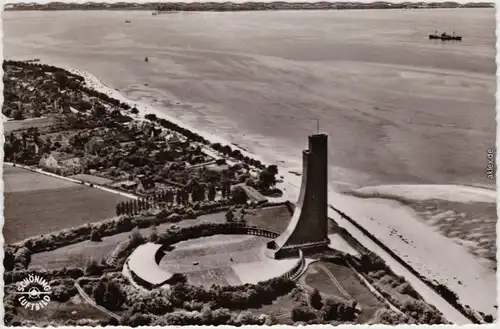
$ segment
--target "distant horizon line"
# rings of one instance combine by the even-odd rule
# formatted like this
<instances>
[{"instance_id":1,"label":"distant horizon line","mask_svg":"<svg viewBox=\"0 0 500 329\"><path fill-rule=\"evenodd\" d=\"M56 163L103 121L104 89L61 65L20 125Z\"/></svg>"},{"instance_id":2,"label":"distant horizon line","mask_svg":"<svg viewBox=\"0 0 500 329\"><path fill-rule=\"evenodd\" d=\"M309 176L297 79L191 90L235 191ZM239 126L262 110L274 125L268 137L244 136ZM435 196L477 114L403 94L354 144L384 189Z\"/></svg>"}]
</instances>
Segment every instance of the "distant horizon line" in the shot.
<instances>
[{"instance_id":1,"label":"distant horizon line","mask_svg":"<svg viewBox=\"0 0 500 329\"><path fill-rule=\"evenodd\" d=\"M26 7L49 9L63 9L60 7L105 6L103 9L118 9L121 7L125 7L129 8L134 6L152 10L164 10L167 6L186 5L191 6L195 4L206 8L194 8L195 9L206 9L207 6L215 6L214 10L223 9L223 11L252 10L249 5L260 7L259 9L268 9L272 10L287 9L360 9L373 6L386 6L378 9L389 9L394 6L399 8L403 7L426 8L496 8L496 2L480 2L434 1L373 1L369 2L357 1L316 1L312 2L302 1L253 1L231 2L233 1L222 2L206 1L208 2L192 1L142 2L130 2L124 1L114 2L98 1L74 2L54 1L43 3L33 2L11 2L4 5L4 10L14 10L17 8L22 8L29 11ZM276 6L291 6L293 8L277 8ZM276 7L264 8L261 7L272 5ZM182 11L182 7L175 11ZM329 8L328 6L339 6Z\"/></svg>"},{"instance_id":2,"label":"distant horizon line","mask_svg":"<svg viewBox=\"0 0 500 329\"><path fill-rule=\"evenodd\" d=\"M397 5L410 4L439 4L443 5L447 4L452 5L458 5L485 4L494 5L496 1L468 1L464 2L452 1L372 1L368 2L358 1L292 1L244 1L240 2L226 1L222 2L210 1L157 1L145 2L129 1L131 2L123 1L114 2L100 1L73 2L57 1L53 1L44 3L40 3L35 1L29 2L13 2L7 3L3 6L12 5L51 5L60 4L69 5L73 4L78 5L99 4L120 5L149 5L172 4L223 4L227 5L234 4L232 5L255 4L306 4L310 5L317 4L361 4L365 5L382 4L393 4Z\"/></svg>"}]
</instances>

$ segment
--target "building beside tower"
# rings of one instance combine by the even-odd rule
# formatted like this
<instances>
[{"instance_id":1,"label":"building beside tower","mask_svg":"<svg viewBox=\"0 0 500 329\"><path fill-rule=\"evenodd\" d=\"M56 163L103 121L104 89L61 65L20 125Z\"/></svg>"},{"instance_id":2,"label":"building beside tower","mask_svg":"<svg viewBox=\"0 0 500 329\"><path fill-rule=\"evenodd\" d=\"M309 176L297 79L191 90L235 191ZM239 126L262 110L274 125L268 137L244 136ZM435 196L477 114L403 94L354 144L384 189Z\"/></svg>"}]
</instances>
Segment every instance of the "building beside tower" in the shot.
<instances>
[{"instance_id":1,"label":"building beside tower","mask_svg":"<svg viewBox=\"0 0 500 329\"><path fill-rule=\"evenodd\" d=\"M303 168L301 188L298 201L290 223L284 232L277 238L267 244L266 255L275 259L296 256L301 249L304 253L326 247L330 243L328 236L328 216L327 212L328 206L328 136L325 134L317 134L309 136L309 149L303 151Z\"/></svg>"}]
</instances>

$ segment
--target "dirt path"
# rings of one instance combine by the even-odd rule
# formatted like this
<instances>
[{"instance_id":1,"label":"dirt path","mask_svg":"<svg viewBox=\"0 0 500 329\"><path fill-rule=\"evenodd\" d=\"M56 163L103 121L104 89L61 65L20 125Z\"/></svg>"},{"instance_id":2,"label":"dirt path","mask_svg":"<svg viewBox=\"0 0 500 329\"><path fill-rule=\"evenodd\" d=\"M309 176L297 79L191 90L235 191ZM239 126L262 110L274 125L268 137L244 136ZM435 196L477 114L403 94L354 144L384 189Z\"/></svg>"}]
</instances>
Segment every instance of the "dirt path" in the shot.
<instances>
[{"instance_id":1,"label":"dirt path","mask_svg":"<svg viewBox=\"0 0 500 329\"><path fill-rule=\"evenodd\" d=\"M444 316L447 320L455 324L470 324L473 322L465 316L423 281L414 273L411 270L408 264L401 259L397 259L370 237L354 219L345 217L345 215L331 205L328 206L333 210L330 215L339 225L345 229L364 246L382 258L395 274L403 276L424 299L428 303L435 306Z\"/></svg>"},{"instance_id":2,"label":"dirt path","mask_svg":"<svg viewBox=\"0 0 500 329\"><path fill-rule=\"evenodd\" d=\"M333 274L327 267L322 264L318 262L314 264L315 267L320 269L326 273L330 279L339 290L348 300L352 301L356 300L355 299L351 297L348 293L341 285Z\"/></svg>"},{"instance_id":3,"label":"dirt path","mask_svg":"<svg viewBox=\"0 0 500 329\"><path fill-rule=\"evenodd\" d=\"M121 321L121 317L103 307L96 304L85 292L78 282L76 281L74 285L78 291L79 293L86 302L98 310L102 313L112 318L114 318L119 321Z\"/></svg>"},{"instance_id":4,"label":"dirt path","mask_svg":"<svg viewBox=\"0 0 500 329\"><path fill-rule=\"evenodd\" d=\"M368 280L353 267L349 264L348 264L350 269L353 271L368 288L378 299L383 301L391 310L397 313L405 315L404 314L404 312L403 312L393 304L378 291Z\"/></svg>"},{"instance_id":5,"label":"dirt path","mask_svg":"<svg viewBox=\"0 0 500 329\"><path fill-rule=\"evenodd\" d=\"M36 167L28 166L19 164L15 164L8 162L4 162L4 165L14 166L23 169L32 171L44 175L64 180L77 184L79 184L94 188L100 189L104 191L120 195L128 198L137 200L139 197L133 194L115 190L110 188L105 187L97 184L93 184L79 180L59 175L45 171Z\"/></svg>"}]
</instances>

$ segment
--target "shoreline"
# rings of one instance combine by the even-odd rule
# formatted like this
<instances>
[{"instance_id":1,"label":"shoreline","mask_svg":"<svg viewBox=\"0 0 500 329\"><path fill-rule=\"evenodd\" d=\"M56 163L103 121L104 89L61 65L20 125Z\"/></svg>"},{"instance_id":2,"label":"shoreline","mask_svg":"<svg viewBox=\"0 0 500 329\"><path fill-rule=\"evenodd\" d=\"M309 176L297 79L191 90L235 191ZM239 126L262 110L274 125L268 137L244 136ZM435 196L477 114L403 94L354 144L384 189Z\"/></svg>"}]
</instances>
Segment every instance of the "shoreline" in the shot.
<instances>
[{"instance_id":1,"label":"shoreline","mask_svg":"<svg viewBox=\"0 0 500 329\"><path fill-rule=\"evenodd\" d=\"M495 8L495 2L480 2L460 3L456 2L424 4L417 2L396 3L392 1L366 2L355 1L351 2L329 1L313 3L299 3L286 1L278 3L270 1L258 2L258 3L246 1L234 2L213 2L208 4L192 2L182 3L156 3L156 5L140 3L126 3L114 4L104 3L89 5L78 3L53 3L49 2L44 4L8 3L4 6L4 10L9 11L22 11L45 10L51 11L70 10L87 10L118 11L153 11L153 15L174 13L181 12L202 12L206 11L221 12L262 11L271 11L275 10L286 11L339 10L387 10L446 9L463 9L486 8Z\"/></svg>"},{"instance_id":2,"label":"shoreline","mask_svg":"<svg viewBox=\"0 0 500 329\"><path fill-rule=\"evenodd\" d=\"M137 115L130 115L127 111L121 110L121 112L131 116L135 121L149 121L144 117L148 114L155 114L158 118L162 118L183 128L201 136L211 143L220 143L226 145L231 145L233 150L238 150L245 156L264 162L262 158L257 154L251 153L229 141L216 135L198 130L158 109L141 101L134 101L128 98L119 91L110 87L105 84L96 76L86 71L65 67L57 64L44 61L45 64L52 65L63 68L72 73L80 76L85 79L85 83L87 87L107 95L120 101L127 104L134 105L139 111ZM361 219L372 214L373 210L370 204L365 202L361 199L343 195L335 191L329 185L329 190L328 203L335 205L341 205L341 210L358 221L363 222ZM280 181L277 185L283 192L283 196L278 198L267 198L271 201L278 202L281 200L289 200L296 203L300 187L301 177L289 172L286 167L286 163L278 163L280 171L278 175ZM394 246L394 244L387 241L383 241L389 248L398 250ZM384 216L387 217L394 217L394 212L389 210ZM447 277L438 272L439 279L446 281ZM415 253L412 257L404 256L408 261L416 257ZM416 266L418 273L427 273ZM329 210L329 215L333 218L332 214ZM436 304L429 300L432 305ZM363 239L361 243L366 244ZM216 153L216 152L210 149L211 152ZM384 234L381 235L385 238Z\"/></svg>"},{"instance_id":3,"label":"shoreline","mask_svg":"<svg viewBox=\"0 0 500 329\"><path fill-rule=\"evenodd\" d=\"M139 112L136 119L147 120L143 117L148 114L155 114L158 118L162 118L200 135L211 143L217 142L231 147L240 151L244 156L248 156L265 163L265 160L257 153L251 153L235 143L213 134L204 132L195 128L144 102L138 101L132 101L119 91L107 85L96 76L88 72L68 67L68 71L82 76L90 87L128 104L134 104ZM378 227L371 227L376 237L380 239L400 257L413 267L423 277L431 281L435 280L441 283L447 283L455 281L451 273L456 264L450 262L448 271L438 271L423 264L420 259L425 259L425 249L424 254L419 250L408 250L408 246L397 238L393 239L384 231L385 225L380 226L380 218ZM366 223L366 218L370 218L374 211L372 207L376 205L361 198L345 195L335 190L329 182L328 203L334 206L338 205L342 211L360 223ZM381 218L388 218L404 215L403 219L407 220L410 226L424 231L420 232L424 237L431 233L435 238L434 245L441 245L440 250L450 250L461 251L454 243L448 245L445 237L435 233L431 227L427 228L419 222L413 223L416 219L410 211L403 206L399 209L392 209L390 200L375 200L382 204L377 213L382 213ZM298 199L302 177L289 172L286 163L277 163L279 170L277 188L282 189L283 195L278 198L268 198L271 202L288 201L295 203ZM453 284L453 289L458 295L462 304L470 305L475 309L488 313L492 313L480 305L485 303L470 296L468 289L464 290L462 285ZM468 187L460 185L437 185L427 185L435 188L433 190L445 189L450 193L461 190L482 191L491 198L493 191L487 191L480 187ZM463 280L472 290L485 291L481 286L474 289L475 282L469 282L473 275L466 275ZM435 261L436 265L441 261L446 264L446 252L440 252ZM396 186L403 190L412 188L413 184L401 184ZM481 264L478 262L478 268L471 266L474 270L471 272L481 272ZM335 216L334 211L329 208L329 217ZM464 255L467 259L471 259L464 248ZM380 186L373 186L368 188L376 189ZM474 200L474 193L470 194Z\"/></svg>"}]
</instances>

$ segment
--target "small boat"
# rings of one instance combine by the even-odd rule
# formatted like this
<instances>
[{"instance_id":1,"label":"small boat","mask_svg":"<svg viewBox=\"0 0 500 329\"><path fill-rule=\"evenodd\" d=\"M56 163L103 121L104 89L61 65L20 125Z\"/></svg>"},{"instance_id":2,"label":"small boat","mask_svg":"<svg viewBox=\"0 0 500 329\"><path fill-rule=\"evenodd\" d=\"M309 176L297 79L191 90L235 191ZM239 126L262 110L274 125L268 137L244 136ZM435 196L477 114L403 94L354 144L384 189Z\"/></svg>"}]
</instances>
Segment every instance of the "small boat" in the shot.
<instances>
[{"instance_id":1,"label":"small boat","mask_svg":"<svg viewBox=\"0 0 500 329\"><path fill-rule=\"evenodd\" d=\"M148 57L145 57L145 62L148 62Z\"/></svg>"},{"instance_id":2,"label":"small boat","mask_svg":"<svg viewBox=\"0 0 500 329\"><path fill-rule=\"evenodd\" d=\"M462 36L456 36L454 31L452 35L450 35L445 32L439 35L438 34L436 30L435 34L433 34L429 35L429 39L439 39L443 41L447 41L451 40L456 41L460 41L462 40Z\"/></svg>"},{"instance_id":3,"label":"small boat","mask_svg":"<svg viewBox=\"0 0 500 329\"><path fill-rule=\"evenodd\" d=\"M131 23L131 21L130 20L126 20L125 23Z\"/></svg>"}]
</instances>

